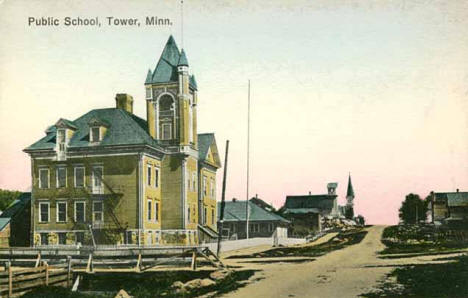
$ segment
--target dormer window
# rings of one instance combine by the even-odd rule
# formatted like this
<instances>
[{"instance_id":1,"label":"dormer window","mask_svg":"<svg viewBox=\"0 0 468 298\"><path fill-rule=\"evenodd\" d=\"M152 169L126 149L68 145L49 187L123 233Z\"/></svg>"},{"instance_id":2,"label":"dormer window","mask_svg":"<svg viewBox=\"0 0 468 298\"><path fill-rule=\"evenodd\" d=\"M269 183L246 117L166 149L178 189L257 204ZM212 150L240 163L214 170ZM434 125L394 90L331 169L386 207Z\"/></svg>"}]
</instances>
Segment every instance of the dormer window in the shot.
<instances>
[{"instance_id":1,"label":"dormer window","mask_svg":"<svg viewBox=\"0 0 468 298\"><path fill-rule=\"evenodd\" d=\"M106 122L96 118L92 118L88 123L89 127L89 142L93 144L97 144L103 140L109 126Z\"/></svg>"},{"instance_id":2,"label":"dormer window","mask_svg":"<svg viewBox=\"0 0 468 298\"><path fill-rule=\"evenodd\" d=\"M56 144L57 160L66 160L66 153L68 145L74 133L77 128L72 121L64 119L60 119L55 125L56 129Z\"/></svg>"},{"instance_id":3,"label":"dormer window","mask_svg":"<svg viewBox=\"0 0 468 298\"><path fill-rule=\"evenodd\" d=\"M91 130L90 135L91 133L91 142L96 143L94 142L99 142L101 139L100 132L100 128L98 127L92 127Z\"/></svg>"}]
</instances>

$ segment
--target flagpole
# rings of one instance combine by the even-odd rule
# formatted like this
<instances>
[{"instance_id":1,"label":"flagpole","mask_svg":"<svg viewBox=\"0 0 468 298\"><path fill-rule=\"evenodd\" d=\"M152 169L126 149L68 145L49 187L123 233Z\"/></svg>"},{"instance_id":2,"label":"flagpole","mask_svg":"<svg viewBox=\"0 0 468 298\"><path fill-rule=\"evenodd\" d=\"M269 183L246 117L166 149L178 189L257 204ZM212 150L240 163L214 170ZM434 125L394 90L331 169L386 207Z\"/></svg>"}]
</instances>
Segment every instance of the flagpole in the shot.
<instances>
[{"instance_id":1,"label":"flagpole","mask_svg":"<svg viewBox=\"0 0 468 298\"><path fill-rule=\"evenodd\" d=\"M246 194L246 239L249 239L249 215L250 217L249 210L249 189L250 167L250 80L248 80L248 115L247 119L248 121L247 138L247 173Z\"/></svg>"}]
</instances>

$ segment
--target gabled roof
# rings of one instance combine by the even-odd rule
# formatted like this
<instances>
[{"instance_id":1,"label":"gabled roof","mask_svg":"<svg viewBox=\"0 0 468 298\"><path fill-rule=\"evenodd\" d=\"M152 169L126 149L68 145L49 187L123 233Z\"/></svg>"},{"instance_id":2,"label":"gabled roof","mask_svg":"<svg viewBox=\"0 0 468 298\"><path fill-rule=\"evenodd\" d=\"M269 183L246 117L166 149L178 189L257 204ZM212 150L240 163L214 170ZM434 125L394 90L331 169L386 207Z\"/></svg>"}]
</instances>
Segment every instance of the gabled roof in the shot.
<instances>
[{"instance_id":1,"label":"gabled roof","mask_svg":"<svg viewBox=\"0 0 468 298\"><path fill-rule=\"evenodd\" d=\"M203 134L198 134L198 144L199 156L199 160L207 162L208 153L211 148L211 152L216 163L212 166L221 167L221 162L219 156L215 138L214 133L205 133Z\"/></svg>"},{"instance_id":2,"label":"gabled roof","mask_svg":"<svg viewBox=\"0 0 468 298\"><path fill-rule=\"evenodd\" d=\"M322 210L327 211L327 212L332 210L334 203L335 198L338 196L334 195L322 194L324 195L313 195L291 196L287 196L286 201L284 207L289 210L290 209L316 208Z\"/></svg>"},{"instance_id":3,"label":"gabled roof","mask_svg":"<svg viewBox=\"0 0 468 298\"><path fill-rule=\"evenodd\" d=\"M78 129L77 128L74 122L63 118L61 118L56 122L55 127L64 128L69 128L74 130Z\"/></svg>"},{"instance_id":4,"label":"gabled roof","mask_svg":"<svg viewBox=\"0 0 468 298\"><path fill-rule=\"evenodd\" d=\"M7 209L3 211L3 212L0 216L0 231L4 229L10 222L13 217L19 212L26 207L31 198L31 194L30 192L26 192L21 194L18 198L9 205Z\"/></svg>"},{"instance_id":5,"label":"gabled roof","mask_svg":"<svg viewBox=\"0 0 468 298\"><path fill-rule=\"evenodd\" d=\"M355 195L354 192L353 187L351 182L351 178L349 174L348 185L347 189L347 193L346 197L353 197L353 199Z\"/></svg>"},{"instance_id":6,"label":"gabled roof","mask_svg":"<svg viewBox=\"0 0 468 298\"><path fill-rule=\"evenodd\" d=\"M146 121L124 110L115 108L108 108L106 109L98 109L92 110L73 121L77 128L69 143L69 148L80 147L97 147L90 143L89 132L89 124L94 119L98 119L109 127L103 139L98 146L117 145L147 145L156 146L157 142L149 135ZM56 132L50 129L50 132L44 137L25 149L26 152L35 150L54 149L56 140Z\"/></svg>"},{"instance_id":7,"label":"gabled roof","mask_svg":"<svg viewBox=\"0 0 468 298\"><path fill-rule=\"evenodd\" d=\"M237 201L233 201L225 202L224 217L223 221L246 221L246 201ZM271 221L290 222L282 217L276 214L269 212L253 203L249 201L248 203L249 209L249 221ZM217 202L218 212L218 221L219 219L221 202Z\"/></svg>"}]
</instances>

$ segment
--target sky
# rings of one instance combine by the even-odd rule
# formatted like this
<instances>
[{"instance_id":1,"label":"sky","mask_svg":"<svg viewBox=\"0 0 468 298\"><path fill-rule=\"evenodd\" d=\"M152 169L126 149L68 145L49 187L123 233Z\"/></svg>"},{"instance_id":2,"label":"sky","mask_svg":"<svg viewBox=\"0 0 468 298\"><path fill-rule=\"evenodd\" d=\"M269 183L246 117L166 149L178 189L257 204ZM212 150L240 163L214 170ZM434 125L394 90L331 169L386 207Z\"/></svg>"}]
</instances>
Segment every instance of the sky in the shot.
<instances>
[{"instance_id":1,"label":"sky","mask_svg":"<svg viewBox=\"0 0 468 298\"><path fill-rule=\"evenodd\" d=\"M222 161L227 138L230 144L226 198L246 199L247 121L247 81L251 80L250 196L256 195L277 207L283 206L286 195L325 194L327 182L338 182L339 204L345 203L348 173L351 173L355 194L355 212L374 224L395 224L398 220L398 209L407 194L416 193L423 197L433 192L468 190L468 1L254 1L184 1L182 35L180 1L23 1L2 0L0 4L0 37L0 188L26 190L31 187L30 158L22 150L43 136L46 128L61 118L73 120L92 109L114 107L115 93L128 93L134 97L134 113L145 119L144 81L149 68L153 69L170 34L186 51L191 71L196 77L199 89L198 132L215 132ZM99 18L102 27L76 27L63 25L64 17ZM132 27L108 26L106 17L138 18L142 25ZM59 18L60 26L28 26L28 17ZM172 26L148 26L144 25L146 16L171 19ZM221 195L222 169L218 173L218 200Z\"/></svg>"}]
</instances>

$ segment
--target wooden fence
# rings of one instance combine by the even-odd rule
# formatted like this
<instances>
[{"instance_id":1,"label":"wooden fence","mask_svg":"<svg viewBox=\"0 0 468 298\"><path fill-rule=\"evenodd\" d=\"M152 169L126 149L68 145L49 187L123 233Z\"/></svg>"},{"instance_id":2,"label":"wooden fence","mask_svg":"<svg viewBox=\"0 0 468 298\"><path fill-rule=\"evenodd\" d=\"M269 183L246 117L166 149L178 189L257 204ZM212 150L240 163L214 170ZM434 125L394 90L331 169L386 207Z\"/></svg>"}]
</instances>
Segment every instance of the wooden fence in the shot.
<instances>
[{"instance_id":1,"label":"wooden fence","mask_svg":"<svg viewBox=\"0 0 468 298\"><path fill-rule=\"evenodd\" d=\"M42 285L46 286L50 285L71 287L72 283L73 275L71 259L69 258L67 263L52 266L45 262L44 262L39 266L31 268L23 268L14 270L10 262L6 262L4 271L0 273L0 295L3 297L18 297L34 288Z\"/></svg>"}]
</instances>

